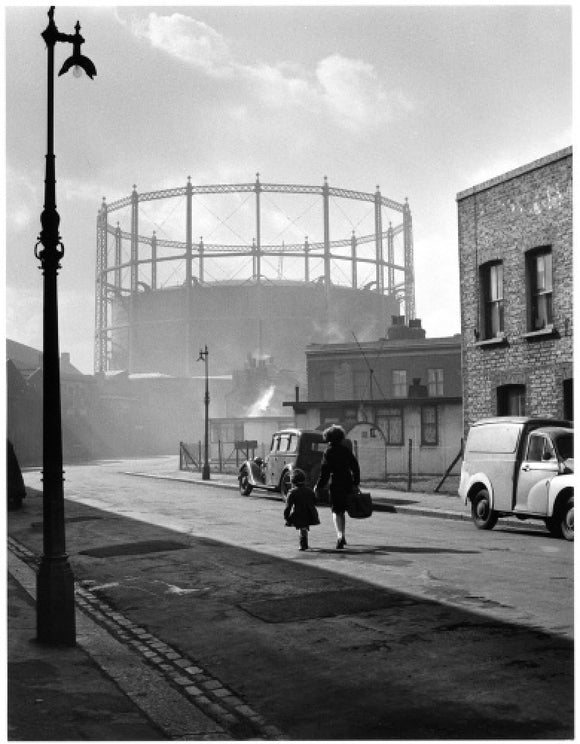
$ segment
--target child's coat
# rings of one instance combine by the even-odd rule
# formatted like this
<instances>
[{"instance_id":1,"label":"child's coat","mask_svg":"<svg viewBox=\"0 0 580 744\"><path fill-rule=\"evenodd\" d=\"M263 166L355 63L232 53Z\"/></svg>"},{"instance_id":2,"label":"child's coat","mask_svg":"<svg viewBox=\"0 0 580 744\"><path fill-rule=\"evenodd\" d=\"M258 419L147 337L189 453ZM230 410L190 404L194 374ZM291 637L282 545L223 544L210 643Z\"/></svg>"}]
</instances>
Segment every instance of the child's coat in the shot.
<instances>
[{"instance_id":1,"label":"child's coat","mask_svg":"<svg viewBox=\"0 0 580 744\"><path fill-rule=\"evenodd\" d=\"M294 487L289 491L284 512L284 517L288 526L293 526L297 529L320 524L319 516L315 503L315 495L312 489L304 485L300 485Z\"/></svg>"}]
</instances>

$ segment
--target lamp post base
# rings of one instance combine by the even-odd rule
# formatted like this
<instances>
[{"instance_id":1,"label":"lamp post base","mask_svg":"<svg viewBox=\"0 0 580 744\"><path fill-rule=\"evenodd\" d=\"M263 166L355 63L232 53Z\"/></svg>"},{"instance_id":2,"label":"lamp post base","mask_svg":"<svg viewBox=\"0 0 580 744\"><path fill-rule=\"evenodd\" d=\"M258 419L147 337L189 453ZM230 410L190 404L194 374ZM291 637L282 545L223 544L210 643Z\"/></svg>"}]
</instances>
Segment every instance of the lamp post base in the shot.
<instances>
[{"instance_id":1,"label":"lamp post base","mask_svg":"<svg viewBox=\"0 0 580 744\"><path fill-rule=\"evenodd\" d=\"M37 575L37 641L49 645L76 646L75 602L74 595L74 579L67 555L49 558L43 555Z\"/></svg>"},{"instance_id":2,"label":"lamp post base","mask_svg":"<svg viewBox=\"0 0 580 744\"><path fill-rule=\"evenodd\" d=\"M204 463L202 470L202 480L210 480L210 469L209 465L205 464Z\"/></svg>"}]
</instances>

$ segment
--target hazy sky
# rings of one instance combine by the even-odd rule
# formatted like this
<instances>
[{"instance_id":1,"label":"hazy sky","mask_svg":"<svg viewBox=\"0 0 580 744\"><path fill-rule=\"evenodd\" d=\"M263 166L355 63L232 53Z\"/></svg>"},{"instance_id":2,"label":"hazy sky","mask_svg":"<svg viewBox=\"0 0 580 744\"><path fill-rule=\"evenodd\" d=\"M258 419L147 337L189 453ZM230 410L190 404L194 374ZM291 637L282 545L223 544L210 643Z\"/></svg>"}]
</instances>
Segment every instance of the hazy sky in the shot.
<instances>
[{"instance_id":1,"label":"hazy sky","mask_svg":"<svg viewBox=\"0 0 580 744\"><path fill-rule=\"evenodd\" d=\"M94 298L96 216L103 196L110 202L130 194L134 183L141 192L186 185L188 175L194 184L252 182L258 170L263 182L319 185L326 174L332 186L371 192L379 185L383 195L402 202L407 196L413 216L417 314L430 337L460 331L457 246L456 196L459 191L572 144L571 9L569 5L331 6L208 6L56 6L55 20L60 32L73 33L78 18L85 41L83 52L95 62L98 73L93 81L68 74L55 81L55 141L58 208L65 251L59 282L61 351L71 352L71 362L85 372L93 372ZM46 49L40 34L47 25L47 6L5 7L6 95L6 334L16 341L42 348L42 276L33 252L40 226L46 145ZM56 47L57 71L72 51L68 44ZM179 230L163 237L185 240Z\"/></svg>"}]
</instances>

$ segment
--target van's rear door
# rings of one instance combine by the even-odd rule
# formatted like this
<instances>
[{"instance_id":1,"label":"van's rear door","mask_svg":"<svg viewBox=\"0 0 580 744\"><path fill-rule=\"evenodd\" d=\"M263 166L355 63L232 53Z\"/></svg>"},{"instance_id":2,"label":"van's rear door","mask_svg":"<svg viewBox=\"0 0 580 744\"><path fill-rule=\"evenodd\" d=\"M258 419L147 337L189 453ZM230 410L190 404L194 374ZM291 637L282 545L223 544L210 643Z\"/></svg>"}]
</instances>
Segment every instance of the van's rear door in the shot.
<instances>
[{"instance_id":1,"label":"van's rear door","mask_svg":"<svg viewBox=\"0 0 580 744\"><path fill-rule=\"evenodd\" d=\"M471 474L482 473L488 477L493 491L493 509L499 511L509 511L513 509L514 483L518 448L522 428L521 424L508 421L496 421L473 426L469 433L465 457L469 462Z\"/></svg>"}]
</instances>

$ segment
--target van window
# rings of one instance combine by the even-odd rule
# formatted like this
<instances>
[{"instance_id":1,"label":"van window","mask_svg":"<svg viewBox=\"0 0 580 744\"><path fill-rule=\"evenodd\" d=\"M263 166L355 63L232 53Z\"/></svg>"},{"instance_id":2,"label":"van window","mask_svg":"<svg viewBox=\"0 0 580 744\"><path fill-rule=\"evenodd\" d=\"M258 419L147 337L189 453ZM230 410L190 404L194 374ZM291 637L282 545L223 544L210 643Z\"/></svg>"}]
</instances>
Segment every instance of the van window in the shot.
<instances>
[{"instance_id":1,"label":"van window","mask_svg":"<svg viewBox=\"0 0 580 744\"><path fill-rule=\"evenodd\" d=\"M547 440L545 436L536 434L531 434L529 439L528 450L526 459L530 462L542 462L545 453L549 453L551 457L554 457L554 452L551 443Z\"/></svg>"},{"instance_id":2,"label":"van window","mask_svg":"<svg viewBox=\"0 0 580 744\"><path fill-rule=\"evenodd\" d=\"M281 435L280 439L279 448L279 452L285 453L288 451L289 447L289 439L290 441L289 435Z\"/></svg>"},{"instance_id":3,"label":"van window","mask_svg":"<svg viewBox=\"0 0 580 744\"><path fill-rule=\"evenodd\" d=\"M289 438L288 447L287 451L289 452L287 453L295 453L297 448L297 437L295 434L291 434Z\"/></svg>"},{"instance_id":4,"label":"van window","mask_svg":"<svg viewBox=\"0 0 580 744\"><path fill-rule=\"evenodd\" d=\"M280 439L279 436L274 435L272 439L271 448L270 453L274 453L277 451Z\"/></svg>"},{"instance_id":5,"label":"van window","mask_svg":"<svg viewBox=\"0 0 580 744\"><path fill-rule=\"evenodd\" d=\"M513 425L503 424L493 424L491 425L475 426L470 430L466 447L466 452L482 452L504 454L515 453L519 437L519 427Z\"/></svg>"}]
</instances>

